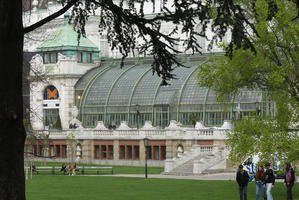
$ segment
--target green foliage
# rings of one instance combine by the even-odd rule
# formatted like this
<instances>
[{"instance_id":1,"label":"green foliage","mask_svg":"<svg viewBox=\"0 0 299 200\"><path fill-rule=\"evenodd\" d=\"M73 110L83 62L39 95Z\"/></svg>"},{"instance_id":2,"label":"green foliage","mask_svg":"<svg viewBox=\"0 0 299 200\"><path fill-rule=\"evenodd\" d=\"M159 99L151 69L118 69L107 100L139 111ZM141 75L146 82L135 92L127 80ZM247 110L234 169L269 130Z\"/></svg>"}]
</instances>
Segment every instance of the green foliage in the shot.
<instances>
[{"instance_id":1,"label":"green foliage","mask_svg":"<svg viewBox=\"0 0 299 200\"><path fill-rule=\"evenodd\" d=\"M299 50L299 34L298 7L294 1L279 0L271 1L271 6L267 0L246 0L242 1L250 14L252 12L252 19L253 23L256 28L257 33L250 38L256 52L250 50L245 46L242 48L234 47L234 51L230 56L218 57L211 57L209 64L201 65L198 76L200 85L211 87L216 91L218 100L222 102L229 96L237 95L243 88L261 91L266 94L268 99L275 102L275 108L276 112L274 117L266 116L259 117L253 116L236 122L234 133L229 134L228 146L231 150L230 156L233 162L240 161L249 155L256 154L261 152L261 159L266 160L276 159L285 160L299 160L299 139L298 135L299 121Z\"/></svg>"},{"instance_id":2,"label":"green foliage","mask_svg":"<svg viewBox=\"0 0 299 200\"><path fill-rule=\"evenodd\" d=\"M62 129L61 120L60 115L58 115L55 123L53 126L54 129Z\"/></svg>"}]
</instances>

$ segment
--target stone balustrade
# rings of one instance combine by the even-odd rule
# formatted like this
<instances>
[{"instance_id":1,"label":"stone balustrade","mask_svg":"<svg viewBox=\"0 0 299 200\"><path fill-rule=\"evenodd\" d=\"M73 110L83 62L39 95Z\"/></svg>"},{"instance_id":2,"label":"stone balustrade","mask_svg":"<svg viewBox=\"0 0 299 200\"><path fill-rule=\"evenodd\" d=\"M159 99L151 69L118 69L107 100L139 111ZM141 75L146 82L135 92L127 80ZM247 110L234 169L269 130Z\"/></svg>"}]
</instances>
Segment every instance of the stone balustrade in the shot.
<instances>
[{"instance_id":1,"label":"stone balustrade","mask_svg":"<svg viewBox=\"0 0 299 200\"><path fill-rule=\"evenodd\" d=\"M208 131L204 130L166 130L162 129L152 130L100 130L83 129L79 130L75 130L47 131L39 131L38 130L39 134L49 135L49 139L67 139L67 136L73 134L75 137L75 139L132 139L137 140L142 139L147 137L148 138L158 140L184 139L187 140L226 140L226 132L231 130L214 130L212 129Z\"/></svg>"},{"instance_id":2,"label":"stone balustrade","mask_svg":"<svg viewBox=\"0 0 299 200\"><path fill-rule=\"evenodd\" d=\"M67 139L67 136L72 135L74 136L74 139L107 139L111 140L115 139L138 140L142 140L143 138L147 138L155 140L170 140L174 139L195 140L226 140L226 133L232 130L226 127L217 128L215 127L211 128L207 127L193 128L188 128L171 125L163 129L162 128L148 127L144 127L140 129L132 128L129 127L125 124L120 126L125 128L118 128L114 130L110 130L106 128L100 128L98 127L94 129L88 128L71 129L61 130L46 130L36 131L40 134L48 135L50 139Z\"/></svg>"}]
</instances>

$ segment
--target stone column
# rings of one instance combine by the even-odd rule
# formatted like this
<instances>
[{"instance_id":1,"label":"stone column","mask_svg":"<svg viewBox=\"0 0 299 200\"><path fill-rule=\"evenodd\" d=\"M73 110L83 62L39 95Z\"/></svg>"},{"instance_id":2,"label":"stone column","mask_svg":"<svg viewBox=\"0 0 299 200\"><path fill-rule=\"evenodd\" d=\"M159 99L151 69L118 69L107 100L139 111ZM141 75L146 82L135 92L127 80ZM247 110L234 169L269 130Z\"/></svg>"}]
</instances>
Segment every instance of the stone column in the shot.
<instances>
[{"instance_id":1,"label":"stone column","mask_svg":"<svg viewBox=\"0 0 299 200\"><path fill-rule=\"evenodd\" d=\"M144 141L142 140L139 141L139 145L140 149L139 147L140 155L140 160L145 160L145 150Z\"/></svg>"},{"instance_id":2,"label":"stone column","mask_svg":"<svg viewBox=\"0 0 299 200\"><path fill-rule=\"evenodd\" d=\"M94 148L93 141L91 140L82 140L84 141L80 141L81 147L81 154L82 152L81 156L82 160L90 161L88 160L93 159L94 152Z\"/></svg>"},{"instance_id":3,"label":"stone column","mask_svg":"<svg viewBox=\"0 0 299 200\"><path fill-rule=\"evenodd\" d=\"M114 160L119 160L119 140L114 140L113 143L113 154Z\"/></svg>"}]
</instances>

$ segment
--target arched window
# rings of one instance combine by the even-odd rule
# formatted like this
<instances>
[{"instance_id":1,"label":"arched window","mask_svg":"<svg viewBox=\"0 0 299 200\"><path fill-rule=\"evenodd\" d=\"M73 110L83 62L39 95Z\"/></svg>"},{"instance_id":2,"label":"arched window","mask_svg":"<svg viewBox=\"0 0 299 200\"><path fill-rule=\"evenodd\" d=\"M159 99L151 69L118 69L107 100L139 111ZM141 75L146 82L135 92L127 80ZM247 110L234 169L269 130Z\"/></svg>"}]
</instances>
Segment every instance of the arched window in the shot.
<instances>
[{"instance_id":1,"label":"arched window","mask_svg":"<svg viewBox=\"0 0 299 200\"><path fill-rule=\"evenodd\" d=\"M59 92L58 92L57 88L52 85L48 86L47 86L44 91L44 94L43 99L45 100L58 99L59 97Z\"/></svg>"}]
</instances>

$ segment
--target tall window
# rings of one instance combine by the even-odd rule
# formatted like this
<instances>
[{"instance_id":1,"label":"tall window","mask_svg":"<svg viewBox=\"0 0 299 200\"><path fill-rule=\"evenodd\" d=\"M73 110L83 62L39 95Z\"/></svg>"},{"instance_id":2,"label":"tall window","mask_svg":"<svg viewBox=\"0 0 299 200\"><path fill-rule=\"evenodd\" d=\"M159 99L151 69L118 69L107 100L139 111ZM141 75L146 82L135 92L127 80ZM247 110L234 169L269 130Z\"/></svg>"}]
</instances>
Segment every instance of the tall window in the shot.
<instances>
[{"instance_id":1,"label":"tall window","mask_svg":"<svg viewBox=\"0 0 299 200\"><path fill-rule=\"evenodd\" d=\"M125 147L126 146L122 145L120 147L120 155L119 153L120 159L125 159Z\"/></svg>"},{"instance_id":2,"label":"tall window","mask_svg":"<svg viewBox=\"0 0 299 200\"><path fill-rule=\"evenodd\" d=\"M92 61L92 53L88 52L78 52L77 55L77 61L80 63L92 63L93 59Z\"/></svg>"},{"instance_id":3,"label":"tall window","mask_svg":"<svg viewBox=\"0 0 299 200\"><path fill-rule=\"evenodd\" d=\"M57 121L57 120L59 113L59 109L44 109L44 124L45 126L49 126L49 128L52 128L53 126Z\"/></svg>"},{"instance_id":4,"label":"tall window","mask_svg":"<svg viewBox=\"0 0 299 200\"><path fill-rule=\"evenodd\" d=\"M139 160L140 156L139 150L139 146L134 146L135 155L135 159Z\"/></svg>"},{"instance_id":5,"label":"tall window","mask_svg":"<svg viewBox=\"0 0 299 200\"><path fill-rule=\"evenodd\" d=\"M114 158L113 153L113 145L109 145L108 147L109 151L109 159L113 159Z\"/></svg>"},{"instance_id":6,"label":"tall window","mask_svg":"<svg viewBox=\"0 0 299 200\"><path fill-rule=\"evenodd\" d=\"M60 123L59 127L55 127L57 128L61 128L61 122L57 122L60 121L59 116L59 93L57 89L57 88L52 85L50 85L45 88L43 96L43 117L45 129L49 129L53 128L56 123L58 123L57 125Z\"/></svg>"},{"instance_id":7,"label":"tall window","mask_svg":"<svg viewBox=\"0 0 299 200\"><path fill-rule=\"evenodd\" d=\"M154 109L155 116L154 123L155 121L154 125L157 126L165 127L168 126L170 117L169 114L169 106L167 105L161 105L159 106L155 106Z\"/></svg>"},{"instance_id":8,"label":"tall window","mask_svg":"<svg viewBox=\"0 0 299 200\"><path fill-rule=\"evenodd\" d=\"M57 63L57 52L46 52L44 53L43 54L43 62L44 64L53 63Z\"/></svg>"}]
</instances>

